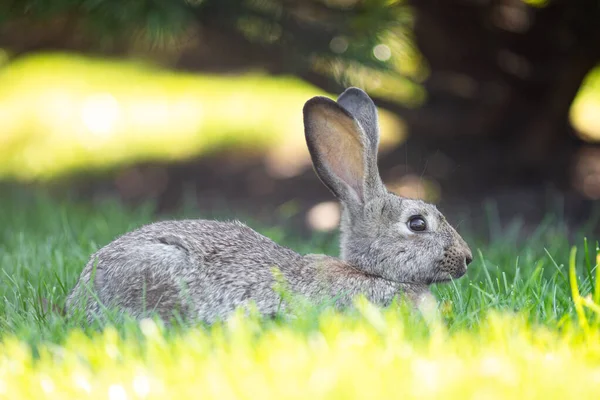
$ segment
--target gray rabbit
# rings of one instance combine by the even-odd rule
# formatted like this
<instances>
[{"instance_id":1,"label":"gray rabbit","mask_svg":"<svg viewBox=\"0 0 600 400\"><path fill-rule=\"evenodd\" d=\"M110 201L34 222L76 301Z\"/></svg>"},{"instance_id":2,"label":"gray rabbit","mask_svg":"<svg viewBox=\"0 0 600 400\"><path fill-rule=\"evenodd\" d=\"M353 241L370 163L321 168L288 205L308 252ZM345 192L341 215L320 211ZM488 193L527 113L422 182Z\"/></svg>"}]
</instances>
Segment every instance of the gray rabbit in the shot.
<instances>
[{"instance_id":1,"label":"gray rabbit","mask_svg":"<svg viewBox=\"0 0 600 400\"><path fill-rule=\"evenodd\" d=\"M275 287L281 278L290 292L316 302L331 298L338 307L349 306L355 296L362 294L373 303L383 306L388 305L396 295L403 294L415 302L431 298L428 285L462 277L472 259L470 248L434 206L419 200L402 198L387 191L378 173L377 160L379 133L377 110L369 95L357 88L348 88L336 101L320 96L309 99L303 109L306 140L316 174L342 203L341 236L341 258L319 255L301 255L270 240L241 223L200 220L167 221L150 224L123 235L91 256L66 304L69 314L80 308L90 321L101 313L105 306L140 319L152 311L168 321L176 311L182 319L211 322L228 317L234 309L253 302L261 314L272 315L282 308L281 294Z\"/></svg>"}]
</instances>

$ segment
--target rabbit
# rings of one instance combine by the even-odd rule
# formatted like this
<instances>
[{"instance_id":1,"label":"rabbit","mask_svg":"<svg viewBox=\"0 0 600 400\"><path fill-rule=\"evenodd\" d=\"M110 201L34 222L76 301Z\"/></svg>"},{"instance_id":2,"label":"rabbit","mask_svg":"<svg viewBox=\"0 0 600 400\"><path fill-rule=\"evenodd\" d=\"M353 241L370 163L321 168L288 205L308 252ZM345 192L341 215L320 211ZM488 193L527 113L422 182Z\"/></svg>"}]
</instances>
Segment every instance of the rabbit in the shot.
<instances>
[{"instance_id":1,"label":"rabbit","mask_svg":"<svg viewBox=\"0 0 600 400\"><path fill-rule=\"evenodd\" d=\"M153 312L166 321L175 314L184 319L209 323L226 319L237 307L246 307L252 302L260 314L273 317L284 305L276 285L282 277L288 291L311 301L333 299L336 307L349 307L357 294L380 306L388 306L397 295L405 296L415 304L432 299L429 285L463 277L472 258L471 249L435 206L420 200L404 198L388 191L378 174L377 157L379 138L379 124L376 106L363 90L350 86L335 100L320 96L308 100L303 107L305 137L316 175L341 203L340 258L314 254L302 255L278 244L241 223L204 220L187 220L155 222L121 236L92 255L67 299L66 309L69 314L81 309L90 322L106 308L116 308L119 312L140 319Z\"/></svg>"}]
</instances>

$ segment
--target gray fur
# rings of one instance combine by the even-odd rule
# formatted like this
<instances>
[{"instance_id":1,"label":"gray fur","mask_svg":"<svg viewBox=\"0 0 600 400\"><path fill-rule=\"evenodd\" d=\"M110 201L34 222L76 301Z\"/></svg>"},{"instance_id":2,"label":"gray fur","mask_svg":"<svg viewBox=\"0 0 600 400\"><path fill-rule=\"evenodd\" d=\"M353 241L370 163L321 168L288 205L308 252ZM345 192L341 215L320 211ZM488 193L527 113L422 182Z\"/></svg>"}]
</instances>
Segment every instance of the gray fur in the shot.
<instances>
[{"instance_id":1,"label":"gray fur","mask_svg":"<svg viewBox=\"0 0 600 400\"><path fill-rule=\"evenodd\" d=\"M304 116L306 139L317 174L342 203L341 238L341 259L320 255L301 255L272 241L239 222L222 222L202 220L167 221L150 224L121 236L91 256L67 302L67 311L71 314L81 309L90 321L101 314L106 306L140 319L154 311L167 321L177 312L183 319L210 322L225 318L238 307L247 307L252 301L263 315L272 315L285 306L276 287L279 273L290 292L316 302L334 298L337 307L348 307L355 296L363 293L370 301L383 306L390 304L396 295L403 293L415 302L429 296L428 285L462 277L472 256L469 247L435 207L422 201L401 198L387 191L378 175L376 157L379 134L376 109L369 97L361 89L350 88L340 96L339 103L323 97L312 98L304 106ZM425 232L411 232L407 221L414 215L422 215L430 229ZM344 140L354 140L352 149L363 149L351 154L340 154L336 136ZM352 163L354 171L364 171L364 175L345 174L339 163ZM342 126L350 131L341 133L331 127Z\"/></svg>"}]
</instances>

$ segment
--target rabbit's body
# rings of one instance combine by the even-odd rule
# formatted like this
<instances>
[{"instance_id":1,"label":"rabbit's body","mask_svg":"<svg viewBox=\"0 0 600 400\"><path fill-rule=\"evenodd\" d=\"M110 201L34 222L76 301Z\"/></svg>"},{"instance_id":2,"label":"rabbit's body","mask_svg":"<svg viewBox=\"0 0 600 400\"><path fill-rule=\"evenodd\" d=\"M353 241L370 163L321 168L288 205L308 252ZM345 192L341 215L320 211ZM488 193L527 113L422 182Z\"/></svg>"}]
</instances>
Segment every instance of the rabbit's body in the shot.
<instances>
[{"instance_id":1,"label":"rabbit's body","mask_svg":"<svg viewBox=\"0 0 600 400\"><path fill-rule=\"evenodd\" d=\"M368 275L338 259L322 255L301 255L276 243L241 223L200 220L183 220L159 222L144 226L120 237L94 254L85 268L77 286L67 300L68 307L73 308L77 302L87 297L80 292L91 288L97 295L97 300L88 295L86 309L89 319L101 314L98 301L107 307L117 307L133 317L141 317L153 311L164 318L170 318L174 309L187 320L199 320L210 322L227 317L235 308L246 305L252 300L261 314L272 315L286 308L275 288L276 276L274 269L280 272L288 290L316 302L334 298L336 306L345 307L357 294L363 294L374 303L387 305L399 292L414 296L429 292L426 285L400 283ZM95 279L89 282L93 274Z\"/></svg>"},{"instance_id":2,"label":"rabbit's body","mask_svg":"<svg viewBox=\"0 0 600 400\"><path fill-rule=\"evenodd\" d=\"M470 248L434 206L419 200L402 198L388 191L379 176L377 165L379 131L376 107L365 92L351 87L335 101L322 97L315 97L306 103L303 110L306 139L316 173L342 204L340 259L321 255L303 256L277 244L242 224L210 221L170 221L151 224L122 236L92 255L67 301L67 311L72 312L83 307L89 320L102 312L103 306L116 308L137 318L154 311L167 320L176 312L186 319L195 319L210 322L226 317L236 308L254 302L262 314L273 314L284 305L275 286L278 275L288 291L315 301L334 299L337 306L346 306L360 293L376 304L387 305L398 294L403 293L413 300L430 300L428 288L429 284L462 277L472 258Z\"/></svg>"}]
</instances>

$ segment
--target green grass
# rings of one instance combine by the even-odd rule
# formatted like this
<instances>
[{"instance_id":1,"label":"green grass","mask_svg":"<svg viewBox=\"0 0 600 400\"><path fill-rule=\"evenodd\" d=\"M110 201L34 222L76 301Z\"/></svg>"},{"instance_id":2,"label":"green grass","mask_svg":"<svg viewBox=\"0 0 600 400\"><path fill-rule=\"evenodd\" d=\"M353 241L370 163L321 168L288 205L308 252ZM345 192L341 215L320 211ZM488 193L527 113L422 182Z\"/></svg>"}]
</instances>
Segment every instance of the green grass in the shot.
<instances>
[{"instance_id":1,"label":"green grass","mask_svg":"<svg viewBox=\"0 0 600 400\"><path fill-rule=\"evenodd\" d=\"M43 306L42 298L60 307L91 252L111 241L117 235L153 220L152 204L130 210L113 201L91 204L55 200L20 189L0 187L0 398L182 398L187 396L207 398L303 398L404 397L466 397L507 398L519 395L536 398L589 396L600 389L600 312L594 310L600 298L597 243L581 233L569 232L559 218L548 217L535 231L524 233L517 221L504 227L490 221L492 241L465 235L476 255L467 277L432 289L440 302L441 320L429 321L397 304L383 311L359 300L357 308L340 314L323 307L301 306L291 311L295 318L266 319L237 316L228 322L211 327L204 326L163 328L160 324L145 320L141 325L129 320L115 327L85 326L79 321L69 321ZM297 237L289 227L266 228L249 221L250 226L297 251L337 254L337 240L329 235L317 235L307 239ZM213 217L188 208L175 217Z\"/></svg>"},{"instance_id":2,"label":"green grass","mask_svg":"<svg viewBox=\"0 0 600 400\"><path fill-rule=\"evenodd\" d=\"M266 154L278 161L281 157L289 163L291 157L304 165L308 155L305 150L301 108L307 100L316 95L328 95L322 91L293 77L270 77L258 72L228 76L177 73L139 62L118 62L70 54L50 53L27 56L0 67L0 176L29 181L48 180L75 172L103 171L138 162L157 160L172 161L212 154L222 150ZM380 113L383 145L396 143L403 139L401 120L382 109Z\"/></svg>"}]
</instances>

